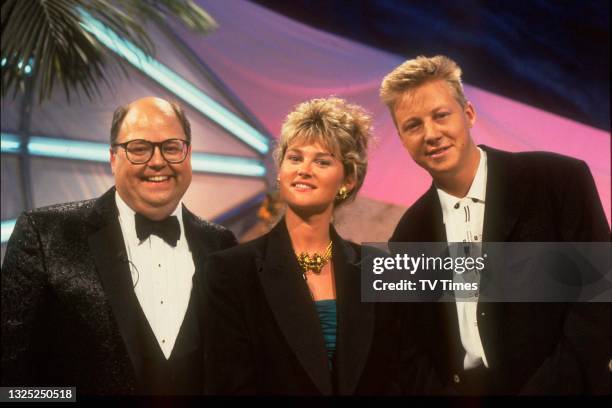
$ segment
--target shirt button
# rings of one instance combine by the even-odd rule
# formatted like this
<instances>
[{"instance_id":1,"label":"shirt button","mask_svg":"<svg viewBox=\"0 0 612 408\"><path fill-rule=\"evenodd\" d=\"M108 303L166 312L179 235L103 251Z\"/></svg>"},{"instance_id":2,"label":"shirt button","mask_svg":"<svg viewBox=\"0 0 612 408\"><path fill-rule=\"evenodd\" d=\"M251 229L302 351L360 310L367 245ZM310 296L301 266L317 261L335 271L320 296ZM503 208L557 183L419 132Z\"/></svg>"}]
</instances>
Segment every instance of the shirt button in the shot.
<instances>
[{"instance_id":1,"label":"shirt button","mask_svg":"<svg viewBox=\"0 0 612 408\"><path fill-rule=\"evenodd\" d=\"M455 209L459 209L460 205L460 204L458 201L454 206Z\"/></svg>"},{"instance_id":2,"label":"shirt button","mask_svg":"<svg viewBox=\"0 0 612 408\"><path fill-rule=\"evenodd\" d=\"M479 202L478 201L478 200L479 199L475 198L470 199L475 203Z\"/></svg>"},{"instance_id":3,"label":"shirt button","mask_svg":"<svg viewBox=\"0 0 612 408\"><path fill-rule=\"evenodd\" d=\"M481 316L485 316L485 312L481 312Z\"/></svg>"},{"instance_id":4,"label":"shirt button","mask_svg":"<svg viewBox=\"0 0 612 408\"><path fill-rule=\"evenodd\" d=\"M160 300L160 304L163 304L164 303L163 299L161 302Z\"/></svg>"},{"instance_id":5,"label":"shirt button","mask_svg":"<svg viewBox=\"0 0 612 408\"><path fill-rule=\"evenodd\" d=\"M165 339L162 339L162 343L165 343Z\"/></svg>"},{"instance_id":6,"label":"shirt button","mask_svg":"<svg viewBox=\"0 0 612 408\"><path fill-rule=\"evenodd\" d=\"M459 375L458 374L454 374L453 377L453 382L457 384L459 384L461 380Z\"/></svg>"}]
</instances>

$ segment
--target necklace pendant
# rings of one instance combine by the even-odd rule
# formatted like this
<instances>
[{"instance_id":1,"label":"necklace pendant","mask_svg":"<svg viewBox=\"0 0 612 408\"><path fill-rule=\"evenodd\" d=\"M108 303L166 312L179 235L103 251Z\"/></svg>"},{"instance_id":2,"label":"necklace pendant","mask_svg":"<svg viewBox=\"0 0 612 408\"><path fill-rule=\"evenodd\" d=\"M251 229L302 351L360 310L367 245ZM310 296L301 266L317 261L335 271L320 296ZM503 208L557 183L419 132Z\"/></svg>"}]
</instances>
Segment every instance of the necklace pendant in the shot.
<instances>
[{"instance_id":1,"label":"necklace pendant","mask_svg":"<svg viewBox=\"0 0 612 408\"><path fill-rule=\"evenodd\" d=\"M305 281L307 280L306 274L309 270L318 275L331 258L332 252L332 241L330 241L323 255L316 253L311 255L307 252L303 252L297 255L297 259L298 263L302 270L302 274Z\"/></svg>"}]
</instances>

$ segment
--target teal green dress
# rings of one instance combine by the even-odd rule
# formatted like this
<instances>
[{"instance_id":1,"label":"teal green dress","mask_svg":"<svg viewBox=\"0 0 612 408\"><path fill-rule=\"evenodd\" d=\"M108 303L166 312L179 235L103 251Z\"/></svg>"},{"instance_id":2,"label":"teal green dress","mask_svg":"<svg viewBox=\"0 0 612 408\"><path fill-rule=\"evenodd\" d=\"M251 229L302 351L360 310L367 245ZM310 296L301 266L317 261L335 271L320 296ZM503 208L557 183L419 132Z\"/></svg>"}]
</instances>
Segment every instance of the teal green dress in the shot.
<instances>
[{"instance_id":1,"label":"teal green dress","mask_svg":"<svg viewBox=\"0 0 612 408\"><path fill-rule=\"evenodd\" d=\"M333 360L336 349L337 325L337 319L336 300L334 299L315 301L315 305L318 313L328 357L330 371L333 367Z\"/></svg>"}]
</instances>

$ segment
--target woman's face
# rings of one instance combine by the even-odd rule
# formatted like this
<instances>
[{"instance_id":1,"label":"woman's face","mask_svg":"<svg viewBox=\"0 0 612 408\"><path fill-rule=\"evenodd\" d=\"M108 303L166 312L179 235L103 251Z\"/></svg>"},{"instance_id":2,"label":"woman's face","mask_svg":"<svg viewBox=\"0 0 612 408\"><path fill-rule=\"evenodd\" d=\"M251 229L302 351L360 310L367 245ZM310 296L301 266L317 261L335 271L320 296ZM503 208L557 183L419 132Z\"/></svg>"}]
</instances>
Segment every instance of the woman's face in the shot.
<instances>
[{"instance_id":1,"label":"woman's face","mask_svg":"<svg viewBox=\"0 0 612 408\"><path fill-rule=\"evenodd\" d=\"M343 163L326 148L317 143L304 145L298 142L288 146L282 160L279 172L279 185L281 197L294 212L312 214L322 213L327 211L331 213L336 195L343 185L350 191L355 183L345 183Z\"/></svg>"}]
</instances>

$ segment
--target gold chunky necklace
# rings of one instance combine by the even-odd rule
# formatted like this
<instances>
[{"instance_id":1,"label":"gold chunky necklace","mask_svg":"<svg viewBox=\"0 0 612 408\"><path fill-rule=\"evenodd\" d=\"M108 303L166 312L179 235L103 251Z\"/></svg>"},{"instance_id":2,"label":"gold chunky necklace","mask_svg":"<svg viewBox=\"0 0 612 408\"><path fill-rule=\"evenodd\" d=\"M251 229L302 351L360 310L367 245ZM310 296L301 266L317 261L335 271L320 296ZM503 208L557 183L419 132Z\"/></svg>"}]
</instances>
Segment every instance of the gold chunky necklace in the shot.
<instances>
[{"instance_id":1,"label":"gold chunky necklace","mask_svg":"<svg viewBox=\"0 0 612 408\"><path fill-rule=\"evenodd\" d=\"M300 265L304 279L307 280L306 274L308 271L312 271L317 274L319 274L324 266L326 265L331 257L332 253L332 241L330 241L326 248L325 252L321 255L315 252L314 254L310 255L309 253L305 252L300 253L297 257L298 264Z\"/></svg>"}]
</instances>

